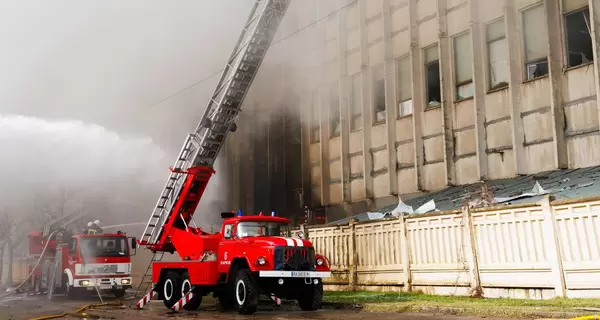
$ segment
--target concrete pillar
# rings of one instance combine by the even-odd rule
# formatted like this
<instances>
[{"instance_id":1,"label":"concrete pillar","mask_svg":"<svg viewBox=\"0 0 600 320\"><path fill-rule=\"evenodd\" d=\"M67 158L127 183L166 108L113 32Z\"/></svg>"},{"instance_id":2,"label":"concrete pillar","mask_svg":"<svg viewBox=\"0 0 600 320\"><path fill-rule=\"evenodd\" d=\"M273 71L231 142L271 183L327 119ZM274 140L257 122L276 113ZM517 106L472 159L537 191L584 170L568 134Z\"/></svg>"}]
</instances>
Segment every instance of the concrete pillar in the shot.
<instances>
[{"instance_id":1,"label":"concrete pillar","mask_svg":"<svg viewBox=\"0 0 600 320\"><path fill-rule=\"evenodd\" d=\"M396 143L396 121L397 117L396 78L392 37L392 21L390 0L383 0L382 16L383 22L383 35L385 79L386 118L387 138L388 163L389 193L392 195L398 195L398 180Z\"/></svg>"},{"instance_id":2,"label":"concrete pillar","mask_svg":"<svg viewBox=\"0 0 600 320\"><path fill-rule=\"evenodd\" d=\"M600 106L600 43L600 0L589 0L590 20L592 21L591 26L591 36L593 44L593 50L595 83L597 106ZM600 120L600 108L598 108L598 116Z\"/></svg>"},{"instance_id":3,"label":"concrete pillar","mask_svg":"<svg viewBox=\"0 0 600 320\"><path fill-rule=\"evenodd\" d=\"M351 203L350 180L350 165L349 148L350 126L349 95L349 82L347 68L347 43L346 10L342 10L337 15L338 28L337 33L338 55L339 79L338 78L339 90L340 121L341 127L340 131L341 157L340 161L342 168L342 203Z\"/></svg>"},{"instance_id":4,"label":"concrete pillar","mask_svg":"<svg viewBox=\"0 0 600 320\"><path fill-rule=\"evenodd\" d=\"M454 185L456 178L454 155L453 111L453 107L454 95L452 89L452 67L453 55L452 53L450 39L447 32L447 0L437 0L438 7L437 10L438 18L439 54L440 68L441 90L441 105L443 117L442 122L444 139L443 143L444 149L444 159L446 175L446 185Z\"/></svg>"},{"instance_id":5,"label":"concrete pillar","mask_svg":"<svg viewBox=\"0 0 600 320\"><path fill-rule=\"evenodd\" d=\"M487 180L488 174L488 159L486 149L485 108L486 82L484 79L486 78L484 57L486 56L485 50L486 46L485 37L485 31L478 17L479 7L481 4L481 0L469 0L470 10L470 15L471 23L470 30L472 42L473 62L474 96L475 127L476 153L478 162L477 171L480 180Z\"/></svg>"},{"instance_id":6,"label":"concrete pillar","mask_svg":"<svg viewBox=\"0 0 600 320\"><path fill-rule=\"evenodd\" d=\"M359 21L361 62L362 98L363 115L362 117L363 123L363 144L362 148L363 160L363 174L365 193L365 198L374 200L373 179L371 173L373 169L373 162L372 155L370 151L371 145L371 131L373 123L373 111L371 95L371 84L372 82L370 68L368 46L367 27L366 0L358 0L359 10Z\"/></svg>"},{"instance_id":7,"label":"concrete pillar","mask_svg":"<svg viewBox=\"0 0 600 320\"><path fill-rule=\"evenodd\" d=\"M310 139L311 115L312 107L309 100L302 104L300 109L301 123L300 127L301 129L301 183L303 203L308 206L312 203L311 194L312 194L311 179L310 175L311 173L311 166L309 154L309 150L311 142Z\"/></svg>"},{"instance_id":8,"label":"concrete pillar","mask_svg":"<svg viewBox=\"0 0 600 320\"><path fill-rule=\"evenodd\" d=\"M424 105L424 70L422 54L419 42L419 33L417 19L417 0L408 0L410 21L409 30L410 34L411 68L412 80L413 114L412 118L413 122L413 129L414 151L415 177L417 189L421 191L424 190L423 166L424 164L423 157L422 120Z\"/></svg>"},{"instance_id":9,"label":"concrete pillar","mask_svg":"<svg viewBox=\"0 0 600 320\"><path fill-rule=\"evenodd\" d=\"M562 16L559 1L553 0L544 0L546 12L546 19L548 32L549 50L548 58L551 89L551 106L553 121L553 132L554 164L557 169L563 169L568 167L568 156L565 138L565 118L563 106L562 83L563 76L562 73L564 62L562 51L562 38L561 25Z\"/></svg>"},{"instance_id":10,"label":"concrete pillar","mask_svg":"<svg viewBox=\"0 0 600 320\"><path fill-rule=\"evenodd\" d=\"M324 207L330 203L330 184L329 161L329 142L331 130L331 125L329 111L328 99L330 92L328 91L330 87L328 82L323 79L328 79L327 68L323 67L318 69L315 83L317 86L317 97L316 102L319 106L320 114L320 154L321 176L321 203ZM312 28L316 28L318 34L313 37L314 50L318 50L319 54L319 58L318 65L323 66L325 61L325 42L326 32L320 29L324 28L322 23L318 23Z\"/></svg>"},{"instance_id":11,"label":"concrete pillar","mask_svg":"<svg viewBox=\"0 0 600 320\"><path fill-rule=\"evenodd\" d=\"M524 133L523 122L521 117L522 101L520 90L520 85L523 78L523 71L521 56L522 48L521 43L522 39L521 34L519 13L515 6L515 0L506 0L505 13L505 32L508 45L509 65L509 85L510 109L512 128L512 144L515 166L515 172L518 176L526 173L526 167L524 149Z\"/></svg>"}]
</instances>

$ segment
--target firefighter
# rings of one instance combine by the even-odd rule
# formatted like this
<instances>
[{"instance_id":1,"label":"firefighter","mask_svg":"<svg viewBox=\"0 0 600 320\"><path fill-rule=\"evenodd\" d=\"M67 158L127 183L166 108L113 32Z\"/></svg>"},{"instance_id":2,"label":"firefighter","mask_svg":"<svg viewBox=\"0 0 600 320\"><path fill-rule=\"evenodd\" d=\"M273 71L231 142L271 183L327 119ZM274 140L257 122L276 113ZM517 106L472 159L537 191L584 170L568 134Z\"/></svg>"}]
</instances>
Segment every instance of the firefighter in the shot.
<instances>
[{"instance_id":1,"label":"firefighter","mask_svg":"<svg viewBox=\"0 0 600 320\"><path fill-rule=\"evenodd\" d=\"M100 223L99 220L95 220L94 222L89 222L88 225L87 233L90 234L96 234L101 233L104 231L100 228L99 223Z\"/></svg>"}]
</instances>

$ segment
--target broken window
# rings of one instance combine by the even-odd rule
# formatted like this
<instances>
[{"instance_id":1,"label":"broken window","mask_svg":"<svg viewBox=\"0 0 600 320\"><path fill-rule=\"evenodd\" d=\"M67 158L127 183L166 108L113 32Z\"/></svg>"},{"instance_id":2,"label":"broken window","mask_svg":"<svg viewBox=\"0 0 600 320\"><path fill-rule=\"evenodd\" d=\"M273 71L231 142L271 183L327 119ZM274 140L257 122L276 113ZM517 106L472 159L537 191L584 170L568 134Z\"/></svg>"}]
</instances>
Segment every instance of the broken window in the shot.
<instances>
[{"instance_id":1,"label":"broken window","mask_svg":"<svg viewBox=\"0 0 600 320\"><path fill-rule=\"evenodd\" d=\"M315 100L313 94L311 116L311 120L310 124L311 126L310 137L311 143L315 143L320 141L320 117L319 112L320 110L318 104Z\"/></svg>"},{"instance_id":2,"label":"broken window","mask_svg":"<svg viewBox=\"0 0 600 320\"><path fill-rule=\"evenodd\" d=\"M397 100L397 111L398 117L404 116L412 114L412 82L411 61L410 56L407 56L396 59L396 68Z\"/></svg>"},{"instance_id":3,"label":"broken window","mask_svg":"<svg viewBox=\"0 0 600 320\"><path fill-rule=\"evenodd\" d=\"M470 33L468 32L457 36L453 38L454 60L454 67L456 94L456 100L460 100L473 97L473 90L472 59L471 40Z\"/></svg>"},{"instance_id":4,"label":"broken window","mask_svg":"<svg viewBox=\"0 0 600 320\"><path fill-rule=\"evenodd\" d=\"M384 65L383 64L373 67L372 72L372 80L373 78L372 87L372 104L374 109L375 123L385 122L386 118L385 78L384 71Z\"/></svg>"},{"instance_id":5,"label":"broken window","mask_svg":"<svg viewBox=\"0 0 600 320\"><path fill-rule=\"evenodd\" d=\"M424 49L425 63L426 90L427 104L428 107L436 106L440 105L441 101L440 71L440 67L438 55L438 48L437 44L428 48Z\"/></svg>"},{"instance_id":6,"label":"broken window","mask_svg":"<svg viewBox=\"0 0 600 320\"><path fill-rule=\"evenodd\" d=\"M588 8L583 8L585 9L569 13L565 15L565 29L567 61L567 66L572 67L593 62L593 53L590 26L590 17Z\"/></svg>"},{"instance_id":7,"label":"broken window","mask_svg":"<svg viewBox=\"0 0 600 320\"><path fill-rule=\"evenodd\" d=\"M509 68L508 61L508 51L507 42L505 34L505 27L504 18L503 18L491 23L486 26L486 36L488 56L488 85L490 90L492 90L507 87L509 77L508 72Z\"/></svg>"},{"instance_id":8,"label":"broken window","mask_svg":"<svg viewBox=\"0 0 600 320\"><path fill-rule=\"evenodd\" d=\"M548 68L548 36L545 15L545 8L543 3L542 3L522 12L524 36L525 56L525 62L526 80L530 80L547 75L549 71Z\"/></svg>"},{"instance_id":9,"label":"broken window","mask_svg":"<svg viewBox=\"0 0 600 320\"><path fill-rule=\"evenodd\" d=\"M330 90L329 100L330 110L330 123L331 137L335 137L340 135L340 115L339 96L339 92L338 83L336 82L331 85Z\"/></svg>"},{"instance_id":10,"label":"broken window","mask_svg":"<svg viewBox=\"0 0 600 320\"><path fill-rule=\"evenodd\" d=\"M358 73L351 76L350 100L351 129L353 131L362 129L362 80L361 75L362 74Z\"/></svg>"}]
</instances>

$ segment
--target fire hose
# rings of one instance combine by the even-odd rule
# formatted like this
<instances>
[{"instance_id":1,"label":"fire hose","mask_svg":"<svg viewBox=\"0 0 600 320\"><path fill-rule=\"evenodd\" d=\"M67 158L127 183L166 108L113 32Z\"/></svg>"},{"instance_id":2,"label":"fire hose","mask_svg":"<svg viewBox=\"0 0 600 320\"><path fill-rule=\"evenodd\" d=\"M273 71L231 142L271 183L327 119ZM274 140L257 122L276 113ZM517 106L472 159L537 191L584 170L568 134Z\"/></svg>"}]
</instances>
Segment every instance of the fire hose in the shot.
<instances>
[{"instance_id":1,"label":"fire hose","mask_svg":"<svg viewBox=\"0 0 600 320\"><path fill-rule=\"evenodd\" d=\"M44 254L50 242L51 241L47 241L35 265L32 269L32 270L28 275L24 281L11 291L2 295L0 295L0 299L1 298L5 297L14 293L28 281L35 271L44 256ZM54 230L48 237L50 240L52 236L60 230Z\"/></svg>"},{"instance_id":2,"label":"fire hose","mask_svg":"<svg viewBox=\"0 0 600 320\"><path fill-rule=\"evenodd\" d=\"M82 313L87 310L100 307L113 306L120 306L124 305L118 299L117 301L105 303L98 304L94 304L86 305L80 308L73 312L67 312L60 314L39 317L30 319L31 320L42 320L55 319L65 317L69 315L82 316L86 316Z\"/></svg>"}]
</instances>

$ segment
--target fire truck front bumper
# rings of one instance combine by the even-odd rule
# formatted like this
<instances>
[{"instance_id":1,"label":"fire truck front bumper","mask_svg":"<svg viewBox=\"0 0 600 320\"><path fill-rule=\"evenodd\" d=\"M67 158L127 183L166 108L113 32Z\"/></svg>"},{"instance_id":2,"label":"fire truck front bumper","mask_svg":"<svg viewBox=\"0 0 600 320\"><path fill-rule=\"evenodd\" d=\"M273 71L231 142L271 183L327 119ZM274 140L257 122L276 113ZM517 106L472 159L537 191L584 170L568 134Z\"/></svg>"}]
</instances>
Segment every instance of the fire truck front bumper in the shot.
<instances>
[{"instance_id":1,"label":"fire truck front bumper","mask_svg":"<svg viewBox=\"0 0 600 320\"><path fill-rule=\"evenodd\" d=\"M116 278L104 277L102 278L78 279L74 279L74 287L79 288L86 288L89 290L94 290L97 288L100 290L116 290L127 289L132 288L132 277L120 277Z\"/></svg>"},{"instance_id":2,"label":"fire truck front bumper","mask_svg":"<svg viewBox=\"0 0 600 320\"><path fill-rule=\"evenodd\" d=\"M264 278L310 278L314 279L315 278L324 278L331 277L331 271L259 271L259 277Z\"/></svg>"}]
</instances>

